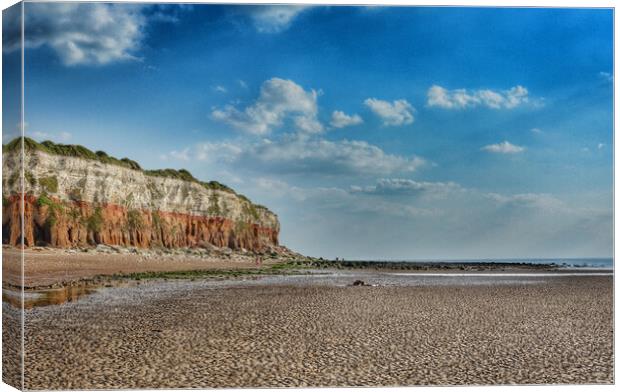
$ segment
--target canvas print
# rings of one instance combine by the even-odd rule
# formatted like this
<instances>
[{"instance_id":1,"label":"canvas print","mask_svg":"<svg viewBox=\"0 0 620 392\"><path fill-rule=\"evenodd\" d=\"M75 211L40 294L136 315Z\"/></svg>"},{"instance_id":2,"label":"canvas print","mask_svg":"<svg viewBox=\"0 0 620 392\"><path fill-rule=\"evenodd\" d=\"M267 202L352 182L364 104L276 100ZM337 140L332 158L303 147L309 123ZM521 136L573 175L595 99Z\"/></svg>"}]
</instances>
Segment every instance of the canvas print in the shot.
<instances>
[{"instance_id":1,"label":"canvas print","mask_svg":"<svg viewBox=\"0 0 620 392\"><path fill-rule=\"evenodd\" d=\"M11 387L33 390L190 388L554 384L613 384L613 83L613 10L608 8L538 8L205 4L176 4L28 1L3 10L2 201L2 378Z\"/></svg>"}]
</instances>

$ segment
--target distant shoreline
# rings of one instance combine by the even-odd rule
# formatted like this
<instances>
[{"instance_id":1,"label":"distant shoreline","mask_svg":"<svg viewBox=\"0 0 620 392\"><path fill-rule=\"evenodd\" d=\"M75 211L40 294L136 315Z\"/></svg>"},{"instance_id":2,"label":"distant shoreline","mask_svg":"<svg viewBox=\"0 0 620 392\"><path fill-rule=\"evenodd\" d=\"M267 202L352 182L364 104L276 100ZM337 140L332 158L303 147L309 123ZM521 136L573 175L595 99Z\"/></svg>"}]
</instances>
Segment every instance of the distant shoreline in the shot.
<instances>
[{"instance_id":1,"label":"distant shoreline","mask_svg":"<svg viewBox=\"0 0 620 392\"><path fill-rule=\"evenodd\" d=\"M243 275L261 275L301 273L307 273L311 270L371 270L401 272L407 271L425 273L462 273L487 272L492 273L521 271L552 272L566 271L571 267L555 263L464 261L366 261L328 260L308 257L292 252L286 254L267 256L260 256L250 252L226 252L222 249L209 251L205 250L185 249L162 251L150 249L125 248L114 251L102 246L103 250L91 249L84 250L49 248L25 248L25 272L24 281L26 289L33 289L47 287L64 287L96 280L143 279L172 278L170 279L233 278ZM19 287L21 280L21 250L13 247L3 247L3 287ZM613 271L613 265L609 268L578 267L572 269L582 273L593 270L598 271Z\"/></svg>"},{"instance_id":2,"label":"distant shoreline","mask_svg":"<svg viewBox=\"0 0 620 392\"><path fill-rule=\"evenodd\" d=\"M613 258L611 266L592 266L588 265L580 266L571 265L567 263L547 262L519 261L476 261L472 260L462 261L384 261L360 260L322 260L309 262L310 264L319 268L333 267L334 268L365 268L397 270L464 270L468 271L487 270L522 269L547 270L565 269L577 269L581 270L586 269L609 269L613 270ZM599 259L588 259L591 260L610 260L605 258ZM583 260L581 259L571 259L574 260Z\"/></svg>"}]
</instances>

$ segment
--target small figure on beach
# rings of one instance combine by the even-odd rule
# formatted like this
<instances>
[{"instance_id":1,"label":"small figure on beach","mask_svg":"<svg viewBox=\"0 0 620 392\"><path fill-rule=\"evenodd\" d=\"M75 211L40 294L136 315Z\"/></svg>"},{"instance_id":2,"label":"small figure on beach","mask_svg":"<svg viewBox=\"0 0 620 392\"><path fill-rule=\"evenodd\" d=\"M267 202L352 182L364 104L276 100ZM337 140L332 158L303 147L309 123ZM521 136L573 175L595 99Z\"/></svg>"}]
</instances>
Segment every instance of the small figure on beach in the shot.
<instances>
[{"instance_id":1,"label":"small figure on beach","mask_svg":"<svg viewBox=\"0 0 620 392\"><path fill-rule=\"evenodd\" d=\"M262 264L262 258L259 256L257 256L255 260L256 267L257 266L261 266Z\"/></svg>"}]
</instances>

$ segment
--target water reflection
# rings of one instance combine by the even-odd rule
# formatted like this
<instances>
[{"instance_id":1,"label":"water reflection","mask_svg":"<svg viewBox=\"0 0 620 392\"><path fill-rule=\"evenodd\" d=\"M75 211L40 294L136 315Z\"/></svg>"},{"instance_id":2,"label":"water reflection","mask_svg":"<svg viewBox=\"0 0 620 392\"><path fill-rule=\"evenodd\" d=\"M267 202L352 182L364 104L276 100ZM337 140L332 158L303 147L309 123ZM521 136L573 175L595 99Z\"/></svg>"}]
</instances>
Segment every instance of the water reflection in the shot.
<instances>
[{"instance_id":1,"label":"water reflection","mask_svg":"<svg viewBox=\"0 0 620 392\"><path fill-rule=\"evenodd\" d=\"M39 290L29 290L24 292L24 309L30 309L37 306L57 305L67 302L72 302L83 296L93 293L97 289L86 285L77 285ZM17 308L21 308L21 292L19 289L3 288L2 295L2 300Z\"/></svg>"}]
</instances>

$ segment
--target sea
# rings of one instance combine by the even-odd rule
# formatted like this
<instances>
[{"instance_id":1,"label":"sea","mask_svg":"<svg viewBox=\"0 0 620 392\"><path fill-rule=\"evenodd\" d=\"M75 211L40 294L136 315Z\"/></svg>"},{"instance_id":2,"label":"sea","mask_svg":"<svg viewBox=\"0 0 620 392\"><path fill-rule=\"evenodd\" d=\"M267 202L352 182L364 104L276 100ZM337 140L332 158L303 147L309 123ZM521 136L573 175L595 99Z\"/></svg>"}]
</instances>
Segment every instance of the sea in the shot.
<instances>
[{"instance_id":1,"label":"sea","mask_svg":"<svg viewBox=\"0 0 620 392\"><path fill-rule=\"evenodd\" d=\"M550 264L554 264L562 268L579 268L612 269L614 268L614 262L613 258L511 258L509 259L432 259L400 260L376 260L379 261L385 261L409 263L495 263L513 263Z\"/></svg>"}]
</instances>

